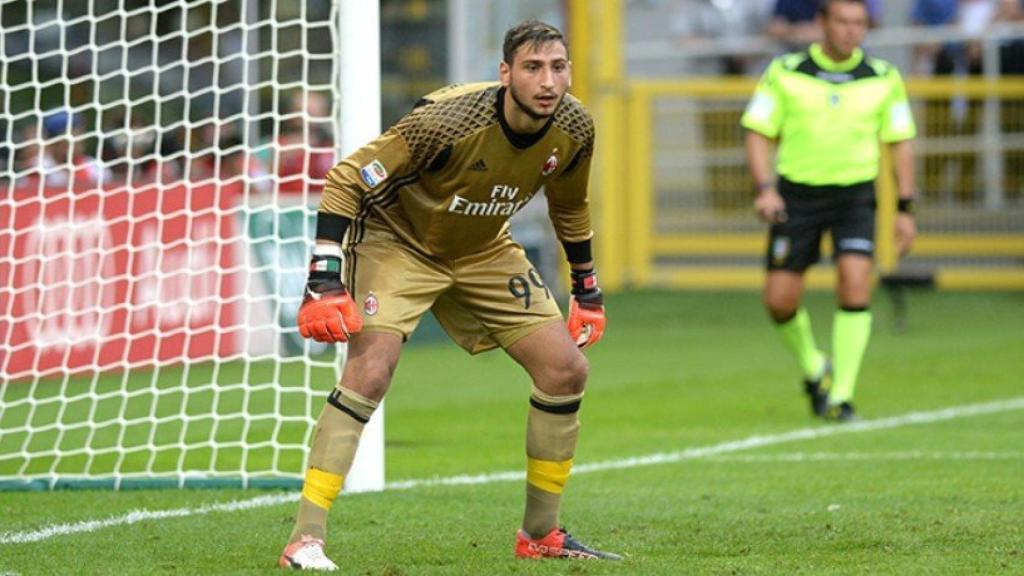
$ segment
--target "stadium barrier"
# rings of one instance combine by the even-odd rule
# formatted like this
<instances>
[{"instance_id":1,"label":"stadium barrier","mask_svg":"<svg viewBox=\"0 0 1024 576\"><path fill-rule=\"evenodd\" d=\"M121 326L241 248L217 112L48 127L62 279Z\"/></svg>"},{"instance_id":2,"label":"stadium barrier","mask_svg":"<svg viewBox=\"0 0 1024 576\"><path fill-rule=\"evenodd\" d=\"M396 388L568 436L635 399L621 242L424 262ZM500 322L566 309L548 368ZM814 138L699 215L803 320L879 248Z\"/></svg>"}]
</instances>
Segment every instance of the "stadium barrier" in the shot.
<instances>
[{"instance_id":1,"label":"stadium barrier","mask_svg":"<svg viewBox=\"0 0 1024 576\"><path fill-rule=\"evenodd\" d=\"M0 265L0 285L11 287L0 292L0 309L10 311L9 321L0 325L0 372L5 380L150 365L175 359L196 360L229 357L238 352L240 331L245 330L239 310L240 239L233 210L240 195L241 184L187 186L180 184L168 187L93 189L70 193L64 188L15 188L7 192L8 201L0 204L0 220L12 224L0 230L0 253L7 255Z\"/></svg>"},{"instance_id":2,"label":"stadium barrier","mask_svg":"<svg viewBox=\"0 0 1024 576\"><path fill-rule=\"evenodd\" d=\"M746 168L740 117L757 81L748 77L684 80L627 80L621 93L599 98L599 110L621 109L623 121L604 145L618 138L623 155L617 162L598 163L595 178L601 189L613 191L597 200L601 223L613 217L614 249L603 243L602 272L615 286L754 289L762 283L766 233L752 212L752 185ZM878 275L933 275L936 287L947 289L1024 290L1024 180L1021 176L1024 153L1024 79L911 79L906 82L920 130L915 146L920 196L917 205L919 235L911 255L901 260L894 250L892 234L896 192L886 157L878 184ZM809 287L832 287L835 273L825 266L808 272ZM964 105L976 118L973 125L950 127L951 108ZM937 114L934 109L944 106L946 114ZM826 256L831 242L824 240Z\"/></svg>"}]
</instances>

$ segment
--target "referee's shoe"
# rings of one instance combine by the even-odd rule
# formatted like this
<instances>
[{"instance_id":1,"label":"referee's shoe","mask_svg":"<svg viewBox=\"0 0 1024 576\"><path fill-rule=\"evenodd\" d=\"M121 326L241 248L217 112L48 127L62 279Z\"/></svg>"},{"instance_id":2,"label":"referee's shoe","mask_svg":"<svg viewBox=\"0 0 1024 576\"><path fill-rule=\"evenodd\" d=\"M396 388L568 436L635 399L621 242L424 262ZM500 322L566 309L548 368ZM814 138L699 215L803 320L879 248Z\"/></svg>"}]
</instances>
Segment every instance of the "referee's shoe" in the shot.
<instances>
[{"instance_id":1,"label":"referee's shoe","mask_svg":"<svg viewBox=\"0 0 1024 576\"><path fill-rule=\"evenodd\" d=\"M815 379L804 379L804 388L805 392L808 397L813 415L820 417L825 417L829 408L828 401L828 394L831 386L832 370L830 359L826 358L820 375Z\"/></svg>"},{"instance_id":2,"label":"referee's shoe","mask_svg":"<svg viewBox=\"0 0 1024 576\"><path fill-rule=\"evenodd\" d=\"M850 402L845 401L838 404L831 404L827 406L824 416L826 420L833 422L841 423L854 421L858 419L853 406Z\"/></svg>"}]
</instances>

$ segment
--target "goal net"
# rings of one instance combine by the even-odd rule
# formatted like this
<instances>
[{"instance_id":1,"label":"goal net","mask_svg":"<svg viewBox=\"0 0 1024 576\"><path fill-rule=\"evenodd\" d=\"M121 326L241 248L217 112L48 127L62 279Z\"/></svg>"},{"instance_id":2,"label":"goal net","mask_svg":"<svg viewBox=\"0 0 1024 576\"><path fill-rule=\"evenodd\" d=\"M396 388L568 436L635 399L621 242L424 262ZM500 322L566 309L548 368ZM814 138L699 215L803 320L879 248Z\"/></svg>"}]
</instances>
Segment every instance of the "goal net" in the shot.
<instances>
[{"instance_id":1,"label":"goal net","mask_svg":"<svg viewBox=\"0 0 1024 576\"><path fill-rule=\"evenodd\" d=\"M0 132L0 420L0 485L9 488L152 485L298 485L314 420L339 374L335 348L318 347L298 337L293 323L305 279L320 181L334 161L339 112L338 2L89 0L11 1L0 1Z\"/></svg>"}]
</instances>

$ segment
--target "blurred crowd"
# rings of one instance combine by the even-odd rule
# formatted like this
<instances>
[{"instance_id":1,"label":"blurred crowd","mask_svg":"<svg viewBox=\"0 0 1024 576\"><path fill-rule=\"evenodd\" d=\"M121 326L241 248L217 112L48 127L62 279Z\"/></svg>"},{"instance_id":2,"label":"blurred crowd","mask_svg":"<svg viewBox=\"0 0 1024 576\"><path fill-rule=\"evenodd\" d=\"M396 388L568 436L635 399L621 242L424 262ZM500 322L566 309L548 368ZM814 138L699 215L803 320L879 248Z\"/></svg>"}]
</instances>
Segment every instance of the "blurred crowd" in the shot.
<instances>
[{"instance_id":1,"label":"blurred crowd","mask_svg":"<svg viewBox=\"0 0 1024 576\"><path fill-rule=\"evenodd\" d=\"M9 186L44 184L51 187L142 186L157 183L241 180L254 193L315 191L335 160L331 95L321 92L297 90L286 94L257 120L236 113L233 117L171 122L141 111L141 107L118 105L47 109L34 116L20 116L17 121L0 119L0 130L11 137L0 144L0 185ZM645 37L626 40L640 43L661 33L679 40L713 40L727 49L735 39L737 49L732 55L708 57L687 65L677 63L645 71L650 74L760 74L770 56L764 49L764 37L775 39L774 51L799 49L820 38L820 28L814 23L819 0L630 0L627 5L631 29L645 31ZM873 26L908 25L923 27L953 26L980 37L993 26L1003 22L1024 22L1024 0L867 0ZM969 75L983 73L983 51L980 41L917 43L910 64L902 67L906 75ZM925 114L932 118L926 125L948 124L950 133L976 132L980 104L961 101L928 104ZM1024 37L1002 41L998 49L1000 74L1024 74ZM753 39L760 52L744 53L743 42ZM973 171L970 158L963 160L965 174Z\"/></svg>"},{"instance_id":2,"label":"blurred crowd","mask_svg":"<svg viewBox=\"0 0 1024 576\"><path fill-rule=\"evenodd\" d=\"M736 48L735 54L719 58L703 59L687 68L672 70L686 74L736 74L759 75L770 57L764 53L765 44L756 39L767 37L775 41L774 51L798 50L821 38L815 21L819 0L631 0L627 6L636 9L636 15L630 12L630 21L637 20L634 30L644 32L640 42L657 36L677 41L685 54L689 41L707 40L725 48ZM1003 22L1024 22L1024 0L866 0L873 28L906 26L915 27L955 26L970 34L981 36L990 28ZM921 44L914 50L913 65L904 72L918 74L943 74L947 70L978 71L981 61L980 42ZM1024 38L1005 42L1000 48L1000 69L1002 74L1021 74L1024 67Z\"/></svg>"},{"instance_id":3,"label":"blurred crowd","mask_svg":"<svg viewBox=\"0 0 1024 576\"><path fill-rule=\"evenodd\" d=\"M334 137L329 96L321 93L297 91L285 96L270 135L247 143L244 135L255 132L256 124L245 126L242 120L219 120L215 118L189 124L179 122L169 127L162 127L151 117L137 111L111 107L99 110L50 109L35 117L23 118L11 128L12 138L0 152L0 173L5 174L6 185L84 189L127 186L135 187L184 181L198 183L214 181L222 184L240 180L254 193L318 191L320 183L334 163Z\"/></svg>"},{"instance_id":4,"label":"blurred crowd","mask_svg":"<svg viewBox=\"0 0 1024 576\"><path fill-rule=\"evenodd\" d=\"M993 25L1003 22L1024 22L1024 0L914 0L911 12L911 23L918 26L958 26L967 33L980 35ZM980 41L961 43L952 42L919 46L916 51L912 72L919 74L951 75L956 74L982 74L982 49ZM1004 42L1000 47L1000 73L1006 75L1024 75L1024 38Z\"/></svg>"}]
</instances>

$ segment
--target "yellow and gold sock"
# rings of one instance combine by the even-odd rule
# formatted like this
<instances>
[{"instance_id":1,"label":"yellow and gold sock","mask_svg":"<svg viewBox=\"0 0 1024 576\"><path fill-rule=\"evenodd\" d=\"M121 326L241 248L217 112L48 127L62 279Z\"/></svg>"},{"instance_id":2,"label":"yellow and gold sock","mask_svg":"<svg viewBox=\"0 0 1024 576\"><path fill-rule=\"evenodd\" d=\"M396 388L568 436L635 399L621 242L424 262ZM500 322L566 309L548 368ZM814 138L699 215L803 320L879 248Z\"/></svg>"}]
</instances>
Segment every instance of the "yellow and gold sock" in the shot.
<instances>
[{"instance_id":1,"label":"yellow and gold sock","mask_svg":"<svg viewBox=\"0 0 1024 576\"><path fill-rule=\"evenodd\" d=\"M333 502L342 488L344 477L351 467L363 428L376 408L378 403L346 389L337 388L330 395L316 425L298 513L289 542L298 541L304 533L321 539L325 539L327 515Z\"/></svg>"},{"instance_id":2,"label":"yellow and gold sock","mask_svg":"<svg viewBox=\"0 0 1024 576\"><path fill-rule=\"evenodd\" d=\"M527 427L527 494L523 525L523 530L533 538L543 537L553 528L557 527L561 496L569 476L572 465L579 429L578 411L583 394L556 397L548 395L535 388L531 396Z\"/></svg>"}]
</instances>

